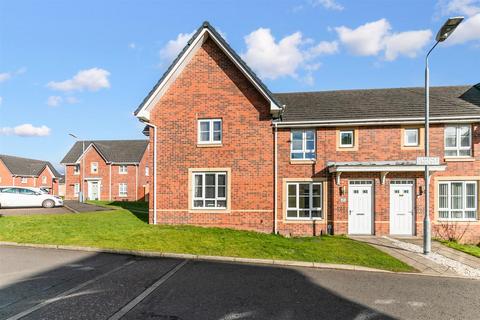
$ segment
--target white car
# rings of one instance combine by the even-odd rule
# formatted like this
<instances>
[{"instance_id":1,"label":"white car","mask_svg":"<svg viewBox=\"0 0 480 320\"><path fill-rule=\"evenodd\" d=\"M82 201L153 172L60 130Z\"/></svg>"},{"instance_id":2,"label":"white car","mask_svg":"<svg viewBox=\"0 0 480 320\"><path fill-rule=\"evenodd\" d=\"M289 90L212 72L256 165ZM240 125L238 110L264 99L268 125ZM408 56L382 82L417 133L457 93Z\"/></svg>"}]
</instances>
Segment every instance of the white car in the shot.
<instances>
[{"instance_id":1,"label":"white car","mask_svg":"<svg viewBox=\"0 0 480 320\"><path fill-rule=\"evenodd\" d=\"M52 208L56 206L63 206L63 201L61 197L43 193L39 191L35 188L21 187L2 187L0 190L0 208L11 207L37 207Z\"/></svg>"}]
</instances>

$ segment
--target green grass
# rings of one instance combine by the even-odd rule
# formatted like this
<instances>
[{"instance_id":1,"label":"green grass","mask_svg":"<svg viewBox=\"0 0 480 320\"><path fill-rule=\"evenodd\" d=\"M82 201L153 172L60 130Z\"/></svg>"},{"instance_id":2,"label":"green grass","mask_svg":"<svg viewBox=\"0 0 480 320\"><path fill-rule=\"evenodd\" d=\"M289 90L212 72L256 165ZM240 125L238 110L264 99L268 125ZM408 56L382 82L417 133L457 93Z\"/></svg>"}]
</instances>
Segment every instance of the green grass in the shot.
<instances>
[{"instance_id":1,"label":"green grass","mask_svg":"<svg viewBox=\"0 0 480 320\"><path fill-rule=\"evenodd\" d=\"M438 240L439 241L443 244L449 247L466 253L476 257L480 258L480 243L479 245L475 245L461 244L454 241Z\"/></svg>"},{"instance_id":2,"label":"green grass","mask_svg":"<svg viewBox=\"0 0 480 320\"><path fill-rule=\"evenodd\" d=\"M90 213L59 215L41 215L0 217L0 241L10 241L22 243L54 244L88 246L103 248L157 251L164 252L274 259L308 261L357 265L395 271L414 271L411 267L369 245L339 236L332 236L297 238L287 238L275 235L218 228L206 228L190 226L182 226L148 225L146 204L120 202L112 203L98 203L96 204L120 206L109 211Z\"/></svg>"}]
</instances>

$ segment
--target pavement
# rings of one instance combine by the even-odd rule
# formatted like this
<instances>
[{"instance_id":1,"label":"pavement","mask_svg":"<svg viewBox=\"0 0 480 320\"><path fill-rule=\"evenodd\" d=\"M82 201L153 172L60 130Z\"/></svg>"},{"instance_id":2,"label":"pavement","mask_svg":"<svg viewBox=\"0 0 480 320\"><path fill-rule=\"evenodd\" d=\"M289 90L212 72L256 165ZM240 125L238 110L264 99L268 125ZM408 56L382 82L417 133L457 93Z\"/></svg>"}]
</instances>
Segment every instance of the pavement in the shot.
<instances>
[{"instance_id":1,"label":"pavement","mask_svg":"<svg viewBox=\"0 0 480 320\"><path fill-rule=\"evenodd\" d=\"M480 285L476 280L403 274L272 266L140 257L124 255L36 248L0 246L0 319L176 319L215 319L222 320L247 319L477 319L480 309Z\"/></svg>"},{"instance_id":2,"label":"pavement","mask_svg":"<svg viewBox=\"0 0 480 320\"><path fill-rule=\"evenodd\" d=\"M63 207L45 208L37 208L39 207L31 208L6 208L0 209L0 216L22 216L27 215L50 214L64 214L73 213L90 212L112 210L101 206L99 206L85 203L81 203L77 201L66 200Z\"/></svg>"},{"instance_id":3,"label":"pavement","mask_svg":"<svg viewBox=\"0 0 480 320\"><path fill-rule=\"evenodd\" d=\"M424 241L420 238L414 237L394 237L396 238L373 236L350 236L350 238L367 243L408 264L416 269L423 274L441 276L464 276L477 278L480 273L480 259L451 248L449 248L436 241L432 241L432 253L427 256L420 252Z\"/></svg>"}]
</instances>

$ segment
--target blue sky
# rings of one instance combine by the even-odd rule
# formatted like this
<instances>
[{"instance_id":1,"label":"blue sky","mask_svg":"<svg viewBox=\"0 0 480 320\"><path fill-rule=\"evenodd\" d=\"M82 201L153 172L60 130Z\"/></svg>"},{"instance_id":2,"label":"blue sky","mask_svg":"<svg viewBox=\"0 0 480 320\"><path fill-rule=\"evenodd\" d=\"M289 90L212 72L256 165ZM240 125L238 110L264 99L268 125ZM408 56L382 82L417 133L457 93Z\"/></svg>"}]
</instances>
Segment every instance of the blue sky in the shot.
<instances>
[{"instance_id":1,"label":"blue sky","mask_svg":"<svg viewBox=\"0 0 480 320\"><path fill-rule=\"evenodd\" d=\"M479 82L480 30L480 0L409 0L395 1L375 0L220 1L8 1L0 0L0 153L43 159L58 163L74 141L67 133L73 133L85 139L142 139L141 125L131 114L160 77L172 58L202 21L209 20L226 38L230 44L262 78L273 92L417 86L423 86L423 56L447 16L462 15L466 17L462 28L436 50L431 60L431 85L473 84Z\"/></svg>"}]
</instances>

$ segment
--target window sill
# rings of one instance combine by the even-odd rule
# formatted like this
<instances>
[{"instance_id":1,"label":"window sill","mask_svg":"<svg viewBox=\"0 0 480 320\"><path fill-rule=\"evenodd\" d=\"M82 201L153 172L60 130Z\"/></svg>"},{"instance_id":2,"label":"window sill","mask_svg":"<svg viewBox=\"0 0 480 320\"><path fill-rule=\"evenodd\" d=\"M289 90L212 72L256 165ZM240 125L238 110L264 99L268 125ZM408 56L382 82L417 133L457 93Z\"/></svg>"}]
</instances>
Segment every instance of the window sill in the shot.
<instances>
[{"instance_id":1,"label":"window sill","mask_svg":"<svg viewBox=\"0 0 480 320\"><path fill-rule=\"evenodd\" d=\"M446 162L471 162L475 161L475 158L473 157L445 157L444 160Z\"/></svg>"},{"instance_id":2,"label":"window sill","mask_svg":"<svg viewBox=\"0 0 480 320\"><path fill-rule=\"evenodd\" d=\"M438 218L437 221L441 223L479 223L480 221L477 219L446 219Z\"/></svg>"},{"instance_id":3,"label":"window sill","mask_svg":"<svg viewBox=\"0 0 480 320\"><path fill-rule=\"evenodd\" d=\"M296 164L300 165L304 164L302 165L309 164L315 164L316 162L316 160L309 160L301 159L295 160L297 159L291 159L290 162L290 164Z\"/></svg>"},{"instance_id":4,"label":"window sill","mask_svg":"<svg viewBox=\"0 0 480 320\"><path fill-rule=\"evenodd\" d=\"M222 209L224 208L218 209L209 209L195 208L191 208L187 211L190 213L216 213L223 214L232 212L229 210L231 209Z\"/></svg>"},{"instance_id":5,"label":"window sill","mask_svg":"<svg viewBox=\"0 0 480 320\"><path fill-rule=\"evenodd\" d=\"M311 223L312 221L317 222L321 222L325 220L322 218L310 218L306 219L286 218L285 220L284 218L284 223L304 223Z\"/></svg>"},{"instance_id":6,"label":"window sill","mask_svg":"<svg viewBox=\"0 0 480 320\"><path fill-rule=\"evenodd\" d=\"M224 145L221 143L212 143L208 144L208 143L203 144L197 143L197 147L200 148L208 148L221 147Z\"/></svg>"}]
</instances>

